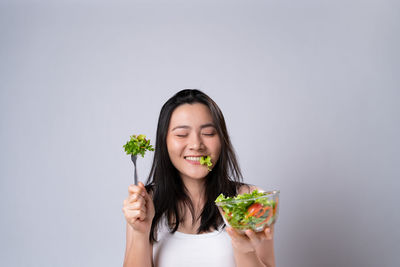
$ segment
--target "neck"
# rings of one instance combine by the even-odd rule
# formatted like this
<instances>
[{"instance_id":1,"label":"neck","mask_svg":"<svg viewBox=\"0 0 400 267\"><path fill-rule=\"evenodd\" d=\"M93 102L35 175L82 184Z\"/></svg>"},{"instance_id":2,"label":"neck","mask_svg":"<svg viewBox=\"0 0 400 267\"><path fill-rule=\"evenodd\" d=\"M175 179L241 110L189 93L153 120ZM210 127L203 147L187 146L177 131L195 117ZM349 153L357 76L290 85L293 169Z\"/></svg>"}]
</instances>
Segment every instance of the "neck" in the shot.
<instances>
[{"instance_id":1,"label":"neck","mask_svg":"<svg viewBox=\"0 0 400 267\"><path fill-rule=\"evenodd\" d=\"M204 201L205 197L205 184L206 180L205 178L201 179L194 179L182 177L182 180L188 192L188 194L192 202L195 206L202 205Z\"/></svg>"}]
</instances>

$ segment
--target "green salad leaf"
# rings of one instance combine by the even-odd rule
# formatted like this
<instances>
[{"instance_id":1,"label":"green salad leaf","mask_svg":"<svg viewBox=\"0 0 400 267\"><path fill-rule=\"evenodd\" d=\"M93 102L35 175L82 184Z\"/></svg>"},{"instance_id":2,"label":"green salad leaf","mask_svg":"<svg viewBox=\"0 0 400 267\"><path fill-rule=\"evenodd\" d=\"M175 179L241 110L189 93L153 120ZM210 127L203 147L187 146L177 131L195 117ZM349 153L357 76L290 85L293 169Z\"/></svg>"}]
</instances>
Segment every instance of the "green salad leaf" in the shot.
<instances>
[{"instance_id":1,"label":"green salad leaf","mask_svg":"<svg viewBox=\"0 0 400 267\"><path fill-rule=\"evenodd\" d=\"M150 144L150 140L146 139L146 136L142 134L138 135L139 136L134 135L130 136L130 140L123 146L127 155L138 155L140 154L143 158L146 151L154 151L154 147Z\"/></svg>"},{"instance_id":2,"label":"green salad leaf","mask_svg":"<svg viewBox=\"0 0 400 267\"><path fill-rule=\"evenodd\" d=\"M204 156L200 158L200 164L202 165L206 165L208 169L208 171L209 171L213 170L211 168L212 165L211 158L210 156Z\"/></svg>"}]
</instances>

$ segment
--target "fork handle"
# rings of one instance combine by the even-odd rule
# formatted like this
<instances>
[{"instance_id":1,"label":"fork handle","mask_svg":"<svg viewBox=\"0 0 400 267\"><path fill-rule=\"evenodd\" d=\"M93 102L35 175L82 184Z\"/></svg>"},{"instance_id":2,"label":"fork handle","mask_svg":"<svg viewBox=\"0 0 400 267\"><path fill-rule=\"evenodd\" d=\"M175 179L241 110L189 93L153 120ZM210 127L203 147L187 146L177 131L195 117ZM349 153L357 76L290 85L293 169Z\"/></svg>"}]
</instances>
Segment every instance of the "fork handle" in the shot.
<instances>
[{"instance_id":1,"label":"fork handle","mask_svg":"<svg viewBox=\"0 0 400 267\"><path fill-rule=\"evenodd\" d=\"M132 154L131 155L131 159L134 165L134 184L137 185L138 183L138 179L136 165L137 156Z\"/></svg>"},{"instance_id":2,"label":"fork handle","mask_svg":"<svg viewBox=\"0 0 400 267\"><path fill-rule=\"evenodd\" d=\"M138 179L137 175L136 164L134 164L134 184L137 185L138 183Z\"/></svg>"}]
</instances>

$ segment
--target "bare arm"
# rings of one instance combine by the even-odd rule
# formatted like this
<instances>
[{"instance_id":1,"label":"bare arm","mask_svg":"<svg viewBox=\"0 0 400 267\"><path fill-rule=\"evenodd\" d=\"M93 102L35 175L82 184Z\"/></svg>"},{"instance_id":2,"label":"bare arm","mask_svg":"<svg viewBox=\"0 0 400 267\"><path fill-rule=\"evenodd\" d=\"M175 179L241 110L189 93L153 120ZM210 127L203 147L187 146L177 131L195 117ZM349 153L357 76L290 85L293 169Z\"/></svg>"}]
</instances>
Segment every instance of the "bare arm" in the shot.
<instances>
[{"instance_id":1,"label":"bare arm","mask_svg":"<svg viewBox=\"0 0 400 267\"><path fill-rule=\"evenodd\" d=\"M260 245L256 248L256 253L259 260L267 267L274 267L276 266L275 261L274 246L273 237L273 225L270 229L271 233L270 235L271 239L266 239L262 240Z\"/></svg>"},{"instance_id":2,"label":"bare arm","mask_svg":"<svg viewBox=\"0 0 400 267\"><path fill-rule=\"evenodd\" d=\"M152 250L153 248L149 240L152 221L155 212L154 209L154 205L151 197L147 192L143 184L139 181L139 185L131 185L129 188L129 194L128 198L124 200L123 212L127 221L126 232L126 247L123 267L152 267Z\"/></svg>"},{"instance_id":3,"label":"bare arm","mask_svg":"<svg viewBox=\"0 0 400 267\"><path fill-rule=\"evenodd\" d=\"M153 247L149 241L149 235L144 234L135 232L129 224L127 224L126 229L126 246L124 263L123 267L152 267L152 251Z\"/></svg>"},{"instance_id":4,"label":"bare arm","mask_svg":"<svg viewBox=\"0 0 400 267\"><path fill-rule=\"evenodd\" d=\"M252 252L242 253L241 251L235 250L234 251L236 266L239 267L263 267L266 265L263 265L257 257L255 253L256 252Z\"/></svg>"}]
</instances>

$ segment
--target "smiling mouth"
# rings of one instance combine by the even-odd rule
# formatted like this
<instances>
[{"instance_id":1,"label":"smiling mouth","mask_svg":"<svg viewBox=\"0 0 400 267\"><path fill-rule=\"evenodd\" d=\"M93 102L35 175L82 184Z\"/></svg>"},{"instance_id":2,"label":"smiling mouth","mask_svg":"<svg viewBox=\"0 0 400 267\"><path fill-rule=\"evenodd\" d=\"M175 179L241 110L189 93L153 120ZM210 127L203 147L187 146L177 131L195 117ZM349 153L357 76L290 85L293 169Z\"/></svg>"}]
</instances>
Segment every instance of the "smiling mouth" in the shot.
<instances>
[{"instance_id":1,"label":"smiling mouth","mask_svg":"<svg viewBox=\"0 0 400 267\"><path fill-rule=\"evenodd\" d=\"M200 161L200 160L202 156L197 156L199 157L195 156L197 157L191 156L188 156L184 157L184 158L190 161Z\"/></svg>"}]
</instances>

